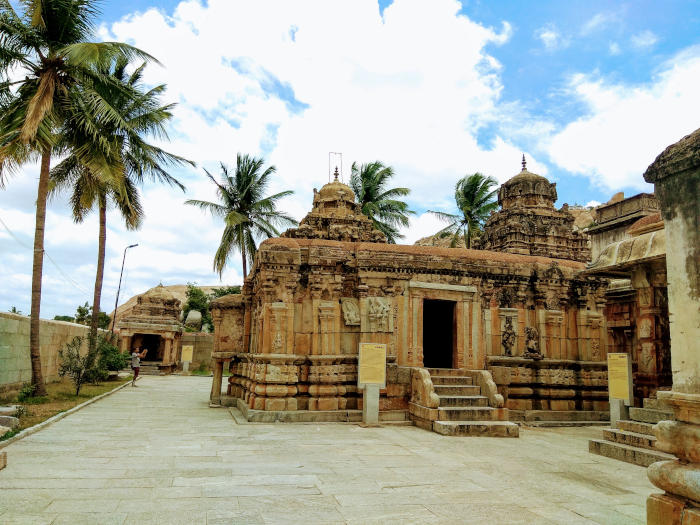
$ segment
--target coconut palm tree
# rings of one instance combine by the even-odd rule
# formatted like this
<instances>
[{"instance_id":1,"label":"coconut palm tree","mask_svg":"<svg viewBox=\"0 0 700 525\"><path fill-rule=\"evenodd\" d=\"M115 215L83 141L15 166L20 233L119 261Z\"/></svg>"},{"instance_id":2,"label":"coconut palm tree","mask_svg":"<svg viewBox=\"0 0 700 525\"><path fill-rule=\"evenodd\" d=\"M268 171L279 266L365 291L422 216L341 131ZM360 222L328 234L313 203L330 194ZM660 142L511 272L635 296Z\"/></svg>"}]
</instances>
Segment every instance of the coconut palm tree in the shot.
<instances>
[{"instance_id":1,"label":"coconut palm tree","mask_svg":"<svg viewBox=\"0 0 700 525\"><path fill-rule=\"evenodd\" d=\"M380 160L360 165L353 161L351 171L350 186L355 194L364 214L372 220L376 228L385 234L389 243L395 244L397 240L404 236L399 233L398 226L408 227L409 223L409 215L415 213L409 209L407 204L397 198L407 196L411 191L407 188L400 188L386 189L389 180L394 174L393 167L385 166Z\"/></svg>"},{"instance_id":2,"label":"coconut palm tree","mask_svg":"<svg viewBox=\"0 0 700 525\"><path fill-rule=\"evenodd\" d=\"M479 231L492 211L496 211L498 204L495 199L498 189L490 189L498 183L493 177L488 177L478 172L464 177L457 182L455 188L455 200L458 210L458 214L452 214L436 211L428 211L449 224L436 235L442 237L452 236L451 247L457 246L461 235L466 248L471 248L471 239L474 233Z\"/></svg>"},{"instance_id":3,"label":"coconut palm tree","mask_svg":"<svg viewBox=\"0 0 700 525\"><path fill-rule=\"evenodd\" d=\"M91 351L95 348L99 317L104 265L106 237L106 211L109 202L117 206L128 230L139 228L144 214L136 185L146 177L178 187L184 191L184 186L165 171L168 167L191 162L163 150L146 142L145 137L152 135L162 138L167 138L164 126L172 117L172 104L160 106L159 96L165 89L164 84L145 91L140 84L145 64L140 65L130 76L126 74L127 61L120 59L112 66L102 67L100 73L111 76L116 82L124 84L125 90L106 90L102 97L122 115L123 123L105 122L90 109L89 102L82 97L84 90L76 89L71 95L72 105L59 144L71 153L51 171L50 193L68 189L72 190L70 201L74 220L81 223L90 211L96 208L99 214L99 234L97 266L89 342Z\"/></svg>"},{"instance_id":4,"label":"coconut palm tree","mask_svg":"<svg viewBox=\"0 0 700 525\"><path fill-rule=\"evenodd\" d=\"M255 239L263 237L268 238L279 235L278 227L291 227L297 224L293 218L277 209L277 202L282 198L293 194L293 191L285 191L264 197L270 177L277 171L274 165L263 169L264 159L238 153L235 171L232 175L229 168L221 162L221 177L219 182L205 169L206 175L216 186L220 203L197 200L187 200L186 203L208 211L224 220L225 226L221 241L214 258L213 268L221 276L232 251L237 250L241 252L243 277L247 277L247 263L253 261L257 249Z\"/></svg>"},{"instance_id":5,"label":"coconut palm tree","mask_svg":"<svg viewBox=\"0 0 700 525\"><path fill-rule=\"evenodd\" d=\"M51 158L56 146L57 133L64 122L68 96L72 87L82 85L89 80L92 86L107 85L112 81L100 77L90 65L109 63L116 57L151 59L149 55L129 45L115 42L91 42L94 24L99 14L96 0L22 0L23 12L17 13L8 0L0 0L0 186L4 185L7 174L16 171L25 163L40 160L40 173L37 193L30 328L30 353L32 368L32 383L37 394L45 394L45 388L41 371L39 340L39 324L46 204ZM94 89L86 89L85 97L89 99L94 110L102 114L105 121L120 121L120 115L106 103Z\"/></svg>"}]
</instances>

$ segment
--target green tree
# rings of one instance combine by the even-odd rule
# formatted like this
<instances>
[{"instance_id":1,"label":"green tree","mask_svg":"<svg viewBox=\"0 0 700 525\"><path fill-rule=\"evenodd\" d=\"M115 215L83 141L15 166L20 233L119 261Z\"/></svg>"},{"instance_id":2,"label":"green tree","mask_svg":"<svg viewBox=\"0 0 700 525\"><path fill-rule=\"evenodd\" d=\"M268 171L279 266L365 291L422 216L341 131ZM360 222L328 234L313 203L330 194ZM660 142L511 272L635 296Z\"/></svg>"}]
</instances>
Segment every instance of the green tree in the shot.
<instances>
[{"instance_id":1,"label":"green tree","mask_svg":"<svg viewBox=\"0 0 700 525\"><path fill-rule=\"evenodd\" d=\"M209 303L210 299L208 295L193 283L187 283L186 300L183 310L183 318L186 319L188 314L192 309L200 312L202 316L202 327L205 323L213 326L212 320L209 310Z\"/></svg>"},{"instance_id":2,"label":"green tree","mask_svg":"<svg viewBox=\"0 0 700 525\"><path fill-rule=\"evenodd\" d=\"M73 90L65 128L59 144L72 152L51 171L50 193L55 194L62 190L71 190L70 201L75 222L82 222L93 209L98 209L99 226L97 266L92 305L98 305L93 309L90 325L91 343L95 344L102 313L99 308L103 281L106 240L106 211L110 203L115 205L129 230L139 229L144 215L137 187L146 177L178 187L184 191L184 186L166 171L167 167L191 162L146 142L145 137L168 138L164 126L172 117L171 109L175 104L161 105L159 98L165 89L163 84L146 91L141 85L144 63L129 76L126 71L127 61L119 58L114 64L101 65L96 68L99 75L110 78L123 89L105 89L100 86L95 86L107 103L118 111L122 118L118 123L108 119L93 110L85 89Z\"/></svg>"},{"instance_id":3,"label":"green tree","mask_svg":"<svg viewBox=\"0 0 700 525\"><path fill-rule=\"evenodd\" d=\"M81 352L85 338L76 336L72 341L67 344L65 348L59 350L59 357L60 363L58 371L59 376L63 377L67 375L72 381L76 389L75 395L78 396L82 385L93 380L99 375L98 356L96 351L88 350Z\"/></svg>"},{"instance_id":4,"label":"green tree","mask_svg":"<svg viewBox=\"0 0 700 525\"><path fill-rule=\"evenodd\" d=\"M22 315L22 311L17 309L15 306L12 306L9 311L9 313L17 314L18 315Z\"/></svg>"},{"instance_id":5,"label":"green tree","mask_svg":"<svg viewBox=\"0 0 700 525\"><path fill-rule=\"evenodd\" d=\"M233 294L241 294L241 285L233 285L235 286L230 286L219 288L214 289L210 295L211 299L215 299L226 295Z\"/></svg>"},{"instance_id":6,"label":"green tree","mask_svg":"<svg viewBox=\"0 0 700 525\"><path fill-rule=\"evenodd\" d=\"M238 153L235 171L232 176L226 164L220 163L222 173L220 183L205 169L208 178L216 185L219 203L197 200L187 200L186 203L208 211L224 220L225 225L220 244L214 258L214 269L221 276L231 254L235 250L241 251L243 278L247 276L247 263L253 261L257 249L255 238L279 236L278 227L297 225L295 220L277 209L277 203L281 198L291 195L294 191L285 191L264 197L270 178L277 170L273 165L263 169L264 159Z\"/></svg>"},{"instance_id":7,"label":"green tree","mask_svg":"<svg viewBox=\"0 0 700 525\"><path fill-rule=\"evenodd\" d=\"M52 319L55 320L69 322L75 322L75 318L71 316L63 315L57 315Z\"/></svg>"},{"instance_id":8,"label":"green tree","mask_svg":"<svg viewBox=\"0 0 700 525\"><path fill-rule=\"evenodd\" d=\"M479 231L492 211L498 209L498 204L495 198L498 189L492 189L498 182L492 177L488 177L478 172L464 177L457 182L455 188L455 200L458 210L458 214L452 214L436 211L428 211L449 224L436 235L443 237L452 236L451 247L455 247L461 235L466 247L471 249L471 239L474 233Z\"/></svg>"},{"instance_id":9,"label":"green tree","mask_svg":"<svg viewBox=\"0 0 700 525\"><path fill-rule=\"evenodd\" d=\"M95 86L109 87L112 82L95 73L93 65L108 63L117 57L151 59L146 53L126 44L114 42L91 42L94 22L99 16L96 0L24 0L20 3L23 9L19 14L8 0L0 0L0 186L4 185L7 174L16 171L26 162L41 161L37 193L32 280L30 335L30 353L32 369L32 384L36 386L36 395L46 395L41 369L39 338L40 305L43 264L46 203L51 159L56 147L59 132L65 121L65 108L69 106L69 93L77 86L83 86L95 112L101 113L106 121L120 121L120 115L102 99Z\"/></svg>"},{"instance_id":10,"label":"green tree","mask_svg":"<svg viewBox=\"0 0 700 525\"><path fill-rule=\"evenodd\" d=\"M82 306L79 305L76 310L75 318L75 322L79 324L87 325L89 320L91 317L91 312L92 308L89 306L88 302L84 302L86 303Z\"/></svg>"},{"instance_id":11,"label":"green tree","mask_svg":"<svg viewBox=\"0 0 700 525\"><path fill-rule=\"evenodd\" d=\"M378 160L367 164L358 164L353 162L351 170L350 186L355 194L364 214L372 220L376 228L385 234L389 243L395 244L397 240L403 237L399 232L399 226L407 227L409 223L409 215L413 214L406 203L398 198L407 196L411 191L407 188L397 188L387 189L387 185L394 174L393 168L385 165Z\"/></svg>"}]
</instances>

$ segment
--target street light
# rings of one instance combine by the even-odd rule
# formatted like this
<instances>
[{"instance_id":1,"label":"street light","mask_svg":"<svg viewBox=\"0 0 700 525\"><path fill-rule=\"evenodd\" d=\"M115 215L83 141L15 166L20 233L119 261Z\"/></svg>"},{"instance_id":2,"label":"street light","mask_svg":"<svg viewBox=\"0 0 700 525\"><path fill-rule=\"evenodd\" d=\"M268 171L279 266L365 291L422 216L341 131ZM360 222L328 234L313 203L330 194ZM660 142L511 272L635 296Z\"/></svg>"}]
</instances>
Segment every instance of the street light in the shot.
<instances>
[{"instance_id":1,"label":"street light","mask_svg":"<svg viewBox=\"0 0 700 525\"><path fill-rule=\"evenodd\" d=\"M123 259L121 269L119 283L116 297L115 302L114 315L112 320L112 324L111 328L110 333L113 334L117 316L117 309L120 290L123 272L125 260L126 253L128 249L134 247L138 246L138 244L133 244L126 247L124 251Z\"/></svg>"}]
</instances>

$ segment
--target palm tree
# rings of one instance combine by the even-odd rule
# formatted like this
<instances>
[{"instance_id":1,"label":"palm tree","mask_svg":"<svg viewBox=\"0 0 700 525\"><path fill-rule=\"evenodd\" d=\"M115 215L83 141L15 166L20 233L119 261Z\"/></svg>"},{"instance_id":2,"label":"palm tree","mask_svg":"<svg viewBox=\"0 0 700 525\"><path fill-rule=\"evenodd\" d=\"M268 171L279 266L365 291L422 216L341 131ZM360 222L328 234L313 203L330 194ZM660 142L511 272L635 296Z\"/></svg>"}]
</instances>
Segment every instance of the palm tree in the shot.
<instances>
[{"instance_id":1,"label":"palm tree","mask_svg":"<svg viewBox=\"0 0 700 525\"><path fill-rule=\"evenodd\" d=\"M171 110L174 104L160 106L159 95L166 89L163 84L145 92L140 83L145 63L128 76L126 72L127 62L121 58L113 65L102 69L101 73L112 77L116 82L123 83L127 91L113 90L104 93L104 99L122 115L124 125L111 122L101 122L100 115L94 115L80 90L76 90L71 98L73 102L60 143L72 153L51 171L50 192L55 193L63 189L72 189L70 201L75 222L81 222L92 209L97 208L99 215L99 232L98 255L90 333L90 350L94 350L99 319L106 239L106 210L109 202L114 203L121 213L127 229L134 230L139 228L144 215L136 184L143 182L144 176L185 189L181 183L164 170L168 165L195 164L145 142L144 136L153 135L167 139L164 126L172 117ZM80 158L74 151L82 151Z\"/></svg>"},{"instance_id":2,"label":"palm tree","mask_svg":"<svg viewBox=\"0 0 700 525\"><path fill-rule=\"evenodd\" d=\"M4 185L6 176L27 162L40 160L40 173L37 194L32 285L30 332L30 353L32 368L32 382L38 395L46 394L41 369L39 338L39 325L46 204L51 158L56 145L57 133L65 118L64 111L71 87L82 85L89 80L93 86L110 84L88 66L108 62L117 57L151 59L149 55L127 44L112 42L97 43L88 41L92 34L95 21L99 14L96 0L23 0L24 11L19 15L8 0L0 0L0 187ZM85 94L95 111L103 114L105 121L120 121L120 115L104 101L94 89L87 89Z\"/></svg>"},{"instance_id":3,"label":"palm tree","mask_svg":"<svg viewBox=\"0 0 700 525\"><path fill-rule=\"evenodd\" d=\"M471 248L471 240L473 233L478 232L492 211L497 210L498 204L494 199L497 193L497 189L490 189L498 183L493 177L487 177L479 172L464 177L457 182L455 188L455 199L459 214L452 214L436 211L428 211L442 220L450 224L436 235L443 237L452 236L451 247L456 247L461 235L466 248Z\"/></svg>"},{"instance_id":4,"label":"palm tree","mask_svg":"<svg viewBox=\"0 0 700 525\"><path fill-rule=\"evenodd\" d=\"M297 224L294 219L277 209L277 200L293 194L293 191L285 191L265 197L263 196L270 178L277 170L273 165L263 170L264 159L238 153L233 177L225 164L220 164L222 175L219 183L205 168L206 174L216 186L220 203L197 200L187 200L186 203L209 211L215 216L223 218L226 225L214 259L213 269L221 276L231 253L235 248L240 251L242 259L243 278L247 277L247 262L252 262L257 251L255 239L262 237L268 238L279 235L278 227L289 227Z\"/></svg>"},{"instance_id":5,"label":"palm tree","mask_svg":"<svg viewBox=\"0 0 700 525\"><path fill-rule=\"evenodd\" d=\"M396 199L406 196L411 192L408 188L400 188L386 189L389 180L394 174L393 168L385 165L379 161L359 165L355 162L352 163L350 185L357 198L363 213L372 220L376 228L385 234L389 243L395 244L397 240L403 237L398 230L399 226L407 227L409 223L409 215L413 214L406 203Z\"/></svg>"}]
</instances>

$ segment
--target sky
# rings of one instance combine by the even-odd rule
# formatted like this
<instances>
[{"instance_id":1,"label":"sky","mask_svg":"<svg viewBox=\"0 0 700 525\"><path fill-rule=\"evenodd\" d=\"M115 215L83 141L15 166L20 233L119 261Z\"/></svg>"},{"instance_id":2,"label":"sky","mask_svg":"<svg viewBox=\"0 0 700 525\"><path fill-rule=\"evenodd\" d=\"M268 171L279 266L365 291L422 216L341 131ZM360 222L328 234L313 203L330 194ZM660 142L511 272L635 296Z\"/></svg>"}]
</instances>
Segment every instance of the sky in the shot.
<instances>
[{"instance_id":1,"label":"sky","mask_svg":"<svg viewBox=\"0 0 700 525\"><path fill-rule=\"evenodd\" d=\"M232 285L242 283L240 256L235 252L221 278L211 268L224 224L183 203L187 199L217 200L213 184L205 177L204 168L218 175L220 162L234 167L237 152L261 156L278 169L268 191L294 190L294 195L281 201L281 208L300 220L311 208L313 190L329 180L329 152L342 152L342 176L347 182L351 162L381 161L395 169L393 185L412 189L407 203L416 212L402 242L408 244L437 231L442 226L427 210L454 211L454 184L459 178L478 171L504 182L519 172L522 153L526 155L529 169L557 183L558 204L596 205L622 190L627 196L654 190L641 175L663 148L700 127L700 1L560 2L421 0L153 0L103 1L94 39L127 41L160 60L146 68L145 80L149 85L168 84L164 101L177 103L164 148L196 162L197 166L171 172L187 187L186 192L148 182L141 190L147 218L139 231L127 231L115 210L109 211L102 310L113 310L125 246L139 243L127 253L119 303L158 284ZM73 314L80 303L91 302L97 254L97 217L94 213L79 225L72 220L65 195L58 195L48 206L41 317ZM30 310L32 247L38 166L28 165L0 191L0 310Z\"/></svg>"}]
</instances>

